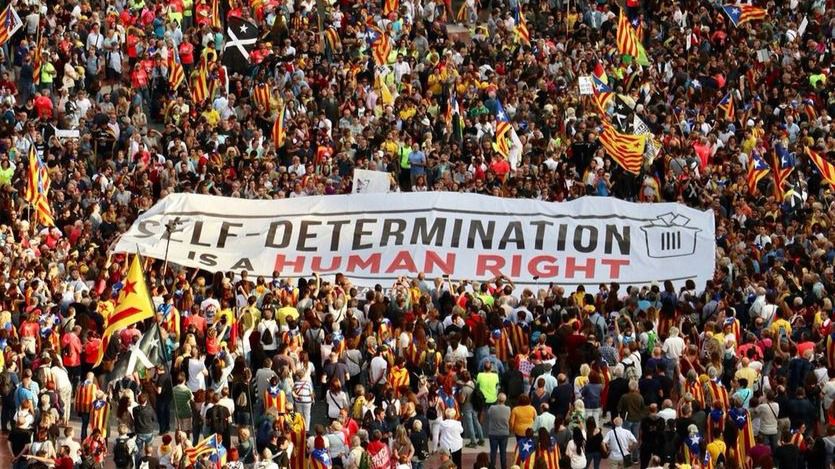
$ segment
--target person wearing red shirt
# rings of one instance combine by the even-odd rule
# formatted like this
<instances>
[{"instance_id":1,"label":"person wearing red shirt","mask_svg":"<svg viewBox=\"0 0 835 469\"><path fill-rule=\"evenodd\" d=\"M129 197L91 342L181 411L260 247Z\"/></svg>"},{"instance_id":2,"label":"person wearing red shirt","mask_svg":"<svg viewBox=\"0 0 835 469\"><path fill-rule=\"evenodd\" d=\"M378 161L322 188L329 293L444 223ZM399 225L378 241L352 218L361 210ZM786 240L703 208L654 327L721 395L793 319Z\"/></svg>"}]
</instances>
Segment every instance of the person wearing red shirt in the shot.
<instances>
[{"instance_id":1,"label":"person wearing red shirt","mask_svg":"<svg viewBox=\"0 0 835 469\"><path fill-rule=\"evenodd\" d=\"M76 377L80 376L81 354L83 350L80 335L82 328L76 325L72 330L64 334L61 340L62 356L62 360L72 380Z\"/></svg>"},{"instance_id":2,"label":"person wearing red shirt","mask_svg":"<svg viewBox=\"0 0 835 469\"><path fill-rule=\"evenodd\" d=\"M504 181L506 177L510 171L510 166L507 160L499 155L497 154L493 156L493 160L490 165L490 170L496 175L499 180Z\"/></svg>"},{"instance_id":3,"label":"person wearing red shirt","mask_svg":"<svg viewBox=\"0 0 835 469\"><path fill-rule=\"evenodd\" d=\"M194 62L194 45L190 41L190 37L187 35L185 35L181 44L179 45L178 50L180 61L184 68L187 76L189 75L192 69Z\"/></svg>"},{"instance_id":4,"label":"person wearing red shirt","mask_svg":"<svg viewBox=\"0 0 835 469\"><path fill-rule=\"evenodd\" d=\"M53 104L48 95L50 93L45 89L35 93L34 104L38 117L42 120L48 120L52 118L53 112Z\"/></svg>"},{"instance_id":5,"label":"person wearing red shirt","mask_svg":"<svg viewBox=\"0 0 835 469\"><path fill-rule=\"evenodd\" d=\"M34 354L38 349L40 338L40 326L38 322L38 317L40 313L40 309L35 309L30 314L26 321L21 324L19 328L19 334L22 347L24 352Z\"/></svg>"},{"instance_id":6,"label":"person wearing red shirt","mask_svg":"<svg viewBox=\"0 0 835 469\"><path fill-rule=\"evenodd\" d=\"M83 347L83 356L82 375L86 375L94 366L98 357L98 350L102 345L102 341L95 332L88 333L87 341Z\"/></svg>"}]
</instances>

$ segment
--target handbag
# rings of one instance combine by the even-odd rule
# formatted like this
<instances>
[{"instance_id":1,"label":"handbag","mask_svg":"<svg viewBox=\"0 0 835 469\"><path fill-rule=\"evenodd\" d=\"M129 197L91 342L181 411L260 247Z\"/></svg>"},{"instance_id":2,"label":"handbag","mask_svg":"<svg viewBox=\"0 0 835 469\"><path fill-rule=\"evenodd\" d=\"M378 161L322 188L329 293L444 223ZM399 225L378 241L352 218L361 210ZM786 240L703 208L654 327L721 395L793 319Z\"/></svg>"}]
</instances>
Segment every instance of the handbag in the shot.
<instances>
[{"instance_id":1,"label":"handbag","mask_svg":"<svg viewBox=\"0 0 835 469\"><path fill-rule=\"evenodd\" d=\"M614 429L614 438L619 449L621 454L623 455L623 468L630 468L633 463L632 455L623 451L617 432L617 429Z\"/></svg>"}]
</instances>

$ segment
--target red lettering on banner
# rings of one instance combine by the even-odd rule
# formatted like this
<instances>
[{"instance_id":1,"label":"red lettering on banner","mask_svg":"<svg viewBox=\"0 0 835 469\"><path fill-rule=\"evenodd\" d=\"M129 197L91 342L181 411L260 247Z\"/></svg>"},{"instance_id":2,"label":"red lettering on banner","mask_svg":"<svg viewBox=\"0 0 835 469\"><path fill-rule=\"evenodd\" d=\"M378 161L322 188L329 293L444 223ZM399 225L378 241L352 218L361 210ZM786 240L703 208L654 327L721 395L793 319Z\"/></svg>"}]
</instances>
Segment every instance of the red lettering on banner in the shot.
<instances>
[{"instance_id":1,"label":"red lettering on banner","mask_svg":"<svg viewBox=\"0 0 835 469\"><path fill-rule=\"evenodd\" d=\"M358 255L352 255L348 256L346 271L351 272L369 270L369 272L375 274L380 272L381 258L381 253L374 253L365 258Z\"/></svg>"},{"instance_id":2,"label":"red lettering on banner","mask_svg":"<svg viewBox=\"0 0 835 469\"><path fill-rule=\"evenodd\" d=\"M587 258L584 265L577 264L577 259L574 257L568 257L566 260L566 278L572 279L575 278L575 273L582 272L585 278L590 279L594 277L596 260L593 258Z\"/></svg>"},{"instance_id":3,"label":"red lettering on banner","mask_svg":"<svg viewBox=\"0 0 835 469\"><path fill-rule=\"evenodd\" d=\"M485 276L488 271L493 276L497 276L501 275L501 271L505 264L505 260L502 256L496 255L488 255L479 255L477 260L476 269L476 277L480 277Z\"/></svg>"},{"instance_id":4,"label":"red lettering on banner","mask_svg":"<svg viewBox=\"0 0 835 469\"><path fill-rule=\"evenodd\" d=\"M521 272L522 256L518 255L513 255L511 261L510 277L514 278L518 278Z\"/></svg>"},{"instance_id":5,"label":"red lettering on banner","mask_svg":"<svg viewBox=\"0 0 835 469\"><path fill-rule=\"evenodd\" d=\"M559 267L557 264L557 258L552 256L543 255L541 256L535 256L529 261L527 266L528 272L532 276L538 276L542 278L549 278L559 276Z\"/></svg>"},{"instance_id":6,"label":"red lettering on banner","mask_svg":"<svg viewBox=\"0 0 835 469\"><path fill-rule=\"evenodd\" d=\"M296 257L295 259L289 259L283 254L277 254L275 262L274 271L280 272L284 272L288 267L292 267L292 272L296 273L300 273L304 271L305 257L303 256Z\"/></svg>"},{"instance_id":7,"label":"red lettering on banner","mask_svg":"<svg viewBox=\"0 0 835 469\"><path fill-rule=\"evenodd\" d=\"M402 251L397 253L397 254L390 264L385 273L392 273L399 270L404 270L408 272L417 273L418 271L413 259L409 251Z\"/></svg>"},{"instance_id":8,"label":"red lettering on banner","mask_svg":"<svg viewBox=\"0 0 835 469\"><path fill-rule=\"evenodd\" d=\"M602 259L601 262L602 265L607 265L610 267L609 272L609 277L613 279L618 279L620 276L620 268L624 266L628 266L631 262L627 259Z\"/></svg>"},{"instance_id":9,"label":"red lettering on banner","mask_svg":"<svg viewBox=\"0 0 835 469\"><path fill-rule=\"evenodd\" d=\"M438 254L432 251L426 251L423 273L435 272L434 271L436 267L440 269L443 274L450 275L454 273L456 257L455 253L447 253L444 261Z\"/></svg>"},{"instance_id":10,"label":"red lettering on banner","mask_svg":"<svg viewBox=\"0 0 835 469\"><path fill-rule=\"evenodd\" d=\"M323 266L322 264L323 256L315 256L312 258L311 269L314 272L326 272L337 271L341 270L340 268L342 260L342 256L335 256L331 258L330 266Z\"/></svg>"}]
</instances>

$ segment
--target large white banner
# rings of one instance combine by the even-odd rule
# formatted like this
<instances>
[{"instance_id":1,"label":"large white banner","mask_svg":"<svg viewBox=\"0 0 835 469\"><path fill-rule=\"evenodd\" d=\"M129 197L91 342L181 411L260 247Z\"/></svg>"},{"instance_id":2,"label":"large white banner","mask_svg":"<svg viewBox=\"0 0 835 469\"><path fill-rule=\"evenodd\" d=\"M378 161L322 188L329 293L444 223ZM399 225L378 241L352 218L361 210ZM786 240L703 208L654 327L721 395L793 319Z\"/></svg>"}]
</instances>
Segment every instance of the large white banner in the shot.
<instances>
[{"instance_id":1,"label":"large white banner","mask_svg":"<svg viewBox=\"0 0 835 469\"><path fill-rule=\"evenodd\" d=\"M654 281L672 280L677 286L692 278L700 287L713 276L715 244L713 213L695 210L679 204L635 204L611 198L586 197L563 204L456 193L434 192L322 196L277 200L247 200L190 194L171 194L139 217L114 247L117 252L134 252L160 259L166 255L167 234L170 230L169 262L214 271L250 272L250 276L272 277L275 271L286 278L343 272L358 286L389 285L399 276L415 276L422 271L429 279L446 274L457 280L480 280L504 273L520 286L545 286L553 282L572 289L581 284L589 291L596 291L599 284L616 281L623 285L646 285Z\"/></svg>"}]
</instances>

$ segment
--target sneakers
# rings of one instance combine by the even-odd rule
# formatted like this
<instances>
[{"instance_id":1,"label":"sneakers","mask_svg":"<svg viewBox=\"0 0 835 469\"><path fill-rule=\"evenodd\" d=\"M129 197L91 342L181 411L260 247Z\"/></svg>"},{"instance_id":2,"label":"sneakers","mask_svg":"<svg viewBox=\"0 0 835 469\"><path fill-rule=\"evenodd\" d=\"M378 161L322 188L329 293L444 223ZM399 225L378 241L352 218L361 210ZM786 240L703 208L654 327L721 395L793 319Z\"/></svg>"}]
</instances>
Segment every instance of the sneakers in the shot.
<instances>
[{"instance_id":1,"label":"sneakers","mask_svg":"<svg viewBox=\"0 0 835 469\"><path fill-rule=\"evenodd\" d=\"M478 446L475 442L471 442L465 446L468 448L477 448Z\"/></svg>"}]
</instances>

